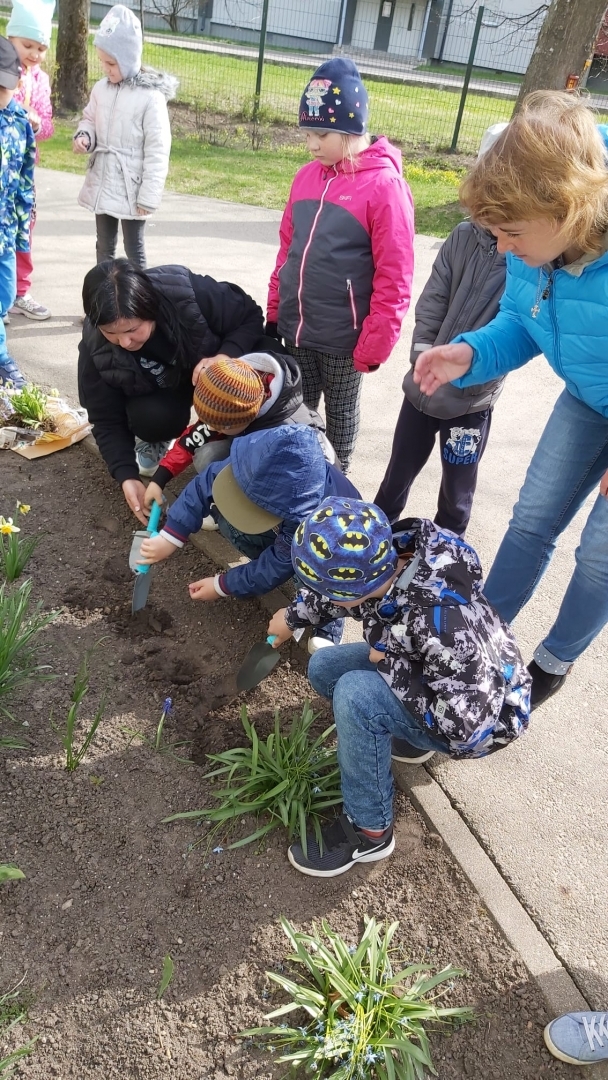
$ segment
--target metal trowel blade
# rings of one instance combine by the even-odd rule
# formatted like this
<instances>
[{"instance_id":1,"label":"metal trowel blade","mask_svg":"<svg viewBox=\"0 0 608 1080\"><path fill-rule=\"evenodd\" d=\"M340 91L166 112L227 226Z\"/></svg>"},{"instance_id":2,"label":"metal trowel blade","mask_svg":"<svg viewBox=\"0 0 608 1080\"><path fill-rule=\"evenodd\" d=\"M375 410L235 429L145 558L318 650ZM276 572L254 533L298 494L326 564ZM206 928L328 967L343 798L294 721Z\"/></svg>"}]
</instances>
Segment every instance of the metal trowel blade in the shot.
<instances>
[{"instance_id":1,"label":"metal trowel blade","mask_svg":"<svg viewBox=\"0 0 608 1080\"><path fill-rule=\"evenodd\" d=\"M280 651L267 642L257 643L250 649L236 675L236 685L240 693L254 688L265 679L279 662L281 658Z\"/></svg>"}]
</instances>

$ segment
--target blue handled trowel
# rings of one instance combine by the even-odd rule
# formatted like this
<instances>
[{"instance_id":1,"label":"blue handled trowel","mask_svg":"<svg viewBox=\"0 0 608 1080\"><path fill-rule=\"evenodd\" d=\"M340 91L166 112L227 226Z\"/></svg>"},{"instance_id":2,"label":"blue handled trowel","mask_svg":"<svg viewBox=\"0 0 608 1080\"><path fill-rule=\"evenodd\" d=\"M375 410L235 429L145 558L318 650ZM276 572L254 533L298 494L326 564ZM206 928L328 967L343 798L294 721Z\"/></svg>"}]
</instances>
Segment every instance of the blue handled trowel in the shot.
<instances>
[{"instance_id":1,"label":"blue handled trowel","mask_svg":"<svg viewBox=\"0 0 608 1080\"><path fill-rule=\"evenodd\" d=\"M141 556L141 547L143 540L151 536L157 535L162 511L161 507L155 500L151 510L147 530L140 530L135 533L129 557L129 566L135 573L135 580L132 601L132 615L144 608L147 601L151 582L150 565L142 564L138 562Z\"/></svg>"}]
</instances>

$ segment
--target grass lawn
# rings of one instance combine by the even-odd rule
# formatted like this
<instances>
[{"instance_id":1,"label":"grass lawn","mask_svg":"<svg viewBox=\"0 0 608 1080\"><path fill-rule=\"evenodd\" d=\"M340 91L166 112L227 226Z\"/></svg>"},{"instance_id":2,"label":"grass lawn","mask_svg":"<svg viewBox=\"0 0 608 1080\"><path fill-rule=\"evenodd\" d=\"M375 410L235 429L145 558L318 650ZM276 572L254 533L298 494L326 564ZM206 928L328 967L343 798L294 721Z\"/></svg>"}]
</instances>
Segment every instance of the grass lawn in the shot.
<instances>
[{"instance_id":1,"label":"grass lawn","mask_svg":"<svg viewBox=\"0 0 608 1080\"><path fill-rule=\"evenodd\" d=\"M167 187L173 191L256 205L281 210L285 204L295 171L309 159L303 147L286 146L278 149L247 150L206 144L193 137L174 138ZM450 170L420 161L409 163L404 159L404 172L412 190L416 208L416 226L418 232L444 237L462 217L457 202L457 194L462 170ZM75 125L59 121L53 138L41 144L41 166L77 173L85 173L87 158L72 154L71 141Z\"/></svg>"},{"instance_id":2,"label":"grass lawn","mask_svg":"<svg viewBox=\"0 0 608 1080\"><path fill-rule=\"evenodd\" d=\"M144 47L144 63L174 74L179 79L178 100L195 106L200 110L224 115L234 120L250 120L253 107L257 62L253 59L244 59L147 42ZM431 152L449 147L459 103L459 93L428 87L413 86L398 82L384 82L372 77L365 77L369 93L372 130L398 140L404 146ZM297 117L300 98L306 81L306 73L302 68L268 61L265 66L261 99L261 120L269 122L293 123ZM476 153L484 131L491 123L510 119L514 101L487 97L479 94L470 94L465 108L458 149L465 153ZM91 37L89 43L89 74L92 82L102 76ZM46 67L49 72L53 70L56 33L54 29Z\"/></svg>"}]
</instances>

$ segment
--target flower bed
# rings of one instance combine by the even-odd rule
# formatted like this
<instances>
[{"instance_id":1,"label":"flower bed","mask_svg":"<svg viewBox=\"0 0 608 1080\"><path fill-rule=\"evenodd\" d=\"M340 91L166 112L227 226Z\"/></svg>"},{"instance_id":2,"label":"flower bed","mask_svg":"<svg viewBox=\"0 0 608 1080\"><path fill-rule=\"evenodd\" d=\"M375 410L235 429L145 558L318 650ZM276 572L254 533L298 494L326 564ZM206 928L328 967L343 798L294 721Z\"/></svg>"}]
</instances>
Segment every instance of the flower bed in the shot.
<instances>
[{"instance_id":1,"label":"flower bed","mask_svg":"<svg viewBox=\"0 0 608 1080\"><path fill-rule=\"evenodd\" d=\"M234 1035L263 1023L264 1014L288 1000L266 971L283 972L287 945L278 916L307 933L323 919L354 946L363 931L363 915L400 923L393 943L404 958L434 971L451 964L469 971L441 1001L448 1006L471 1004L479 1019L447 1036L430 1031L432 1055L441 1080L533 1080L570 1074L542 1048L542 1027L547 1019L540 994L435 835L430 835L403 795L397 799L396 852L392 858L329 881L310 881L288 866L282 827L252 845L229 851L229 841L252 832L252 822L239 819L225 842L194 821L161 824L171 814L214 804L212 781L205 778L206 755L244 744L233 676L242 655L265 634L267 618L256 602L222 601L207 605L190 602L186 583L210 571L195 548L187 548L155 573L147 607L134 618L130 613L132 581L127 558L135 522L100 463L79 446L31 463L8 451L0 452L0 514L13 517L25 536L42 535L24 574L32 579L32 600L61 613L37 638L36 662L50 665L53 681L34 683L9 702L15 720L0 719L0 734L26 743L26 749L0 751L0 863L18 865L26 879L0 883L1 996L21 980L29 1019L7 1032L0 1003L0 1055L39 1036L31 1054L17 1063L17 1074L31 1078L219 1080L280 1077L285 1071L270 1053ZM294 646L264 684L246 696L249 718L262 738L271 731L277 706L287 723L310 695L301 650ZM89 650L88 689L80 704L75 736L77 743L106 696L102 720L82 762L70 774L62 742L76 674ZM167 955L174 971L160 1001L157 997ZM172 697L172 714L165 717L158 751L154 746L166 698ZM314 698L319 734L332 718ZM21 500L32 506L27 516L14 514Z\"/></svg>"}]
</instances>

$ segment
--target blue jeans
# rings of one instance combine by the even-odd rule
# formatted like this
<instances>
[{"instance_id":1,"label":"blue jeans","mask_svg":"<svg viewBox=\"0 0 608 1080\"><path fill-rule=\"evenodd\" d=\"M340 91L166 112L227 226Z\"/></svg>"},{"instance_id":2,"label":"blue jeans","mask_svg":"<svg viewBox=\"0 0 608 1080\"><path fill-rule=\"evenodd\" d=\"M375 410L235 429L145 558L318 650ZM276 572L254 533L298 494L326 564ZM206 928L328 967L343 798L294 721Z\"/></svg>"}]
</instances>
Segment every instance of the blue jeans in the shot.
<instances>
[{"instance_id":1,"label":"blue jeans","mask_svg":"<svg viewBox=\"0 0 608 1080\"><path fill-rule=\"evenodd\" d=\"M257 559L265 549L271 546L276 539L276 533L272 530L259 534L245 534L233 526L216 510L215 515L220 533L227 539L244 555L251 560Z\"/></svg>"},{"instance_id":2,"label":"blue jeans","mask_svg":"<svg viewBox=\"0 0 608 1080\"><path fill-rule=\"evenodd\" d=\"M600 480L608 468L608 419L564 391L557 401L533 456L510 523L485 584L484 594L505 620L511 622L532 596L553 555L557 540L591 493L598 488ZM608 621L608 499L598 494L584 527L575 556L576 566L552 628L535 655L537 662L548 671L563 674L596 637Z\"/></svg>"},{"instance_id":3,"label":"blue jeans","mask_svg":"<svg viewBox=\"0 0 608 1080\"><path fill-rule=\"evenodd\" d=\"M391 739L393 735L420 749L448 753L445 742L428 733L404 707L378 672L375 664L369 660L370 646L366 642L336 646L318 651L311 658L308 669L309 680L317 693L331 701L337 731L338 757L341 774L341 786L345 811L358 827L374 830L384 830L391 824L393 815L393 783L391 767Z\"/></svg>"},{"instance_id":4,"label":"blue jeans","mask_svg":"<svg viewBox=\"0 0 608 1080\"><path fill-rule=\"evenodd\" d=\"M16 297L16 253L12 251L0 256L0 363L8 354L6 342L6 332L2 318L13 304Z\"/></svg>"}]
</instances>

